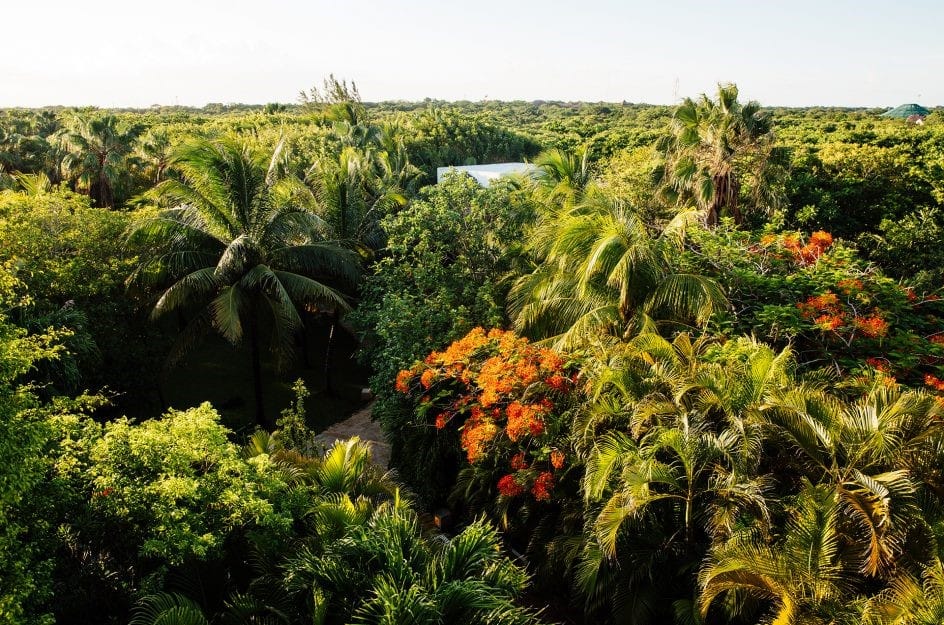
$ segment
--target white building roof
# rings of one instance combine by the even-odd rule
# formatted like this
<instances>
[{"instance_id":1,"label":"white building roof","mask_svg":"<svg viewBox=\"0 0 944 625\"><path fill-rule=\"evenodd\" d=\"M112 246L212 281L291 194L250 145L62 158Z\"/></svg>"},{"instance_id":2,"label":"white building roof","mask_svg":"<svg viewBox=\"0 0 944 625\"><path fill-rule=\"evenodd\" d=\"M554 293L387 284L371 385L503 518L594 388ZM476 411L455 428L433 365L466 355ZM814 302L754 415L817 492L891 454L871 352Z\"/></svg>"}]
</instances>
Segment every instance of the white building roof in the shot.
<instances>
[{"instance_id":1,"label":"white building roof","mask_svg":"<svg viewBox=\"0 0 944 625\"><path fill-rule=\"evenodd\" d=\"M470 175L482 186L489 186L491 182L507 174L524 173L536 172L537 168L534 164L519 162L511 163L487 164L478 165L462 166L437 167L437 182L441 181L445 173L451 170L464 172Z\"/></svg>"}]
</instances>

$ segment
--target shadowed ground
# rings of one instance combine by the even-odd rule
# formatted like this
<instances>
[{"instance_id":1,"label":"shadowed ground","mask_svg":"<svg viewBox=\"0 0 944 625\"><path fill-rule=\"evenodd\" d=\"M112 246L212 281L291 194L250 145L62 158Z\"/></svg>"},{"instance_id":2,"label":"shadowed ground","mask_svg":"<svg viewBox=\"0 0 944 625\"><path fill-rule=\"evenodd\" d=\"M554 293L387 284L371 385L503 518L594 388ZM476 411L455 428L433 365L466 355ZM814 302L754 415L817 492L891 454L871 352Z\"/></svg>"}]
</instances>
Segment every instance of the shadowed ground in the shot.
<instances>
[{"instance_id":1,"label":"shadowed ground","mask_svg":"<svg viewBox=\"0 0 944 625\"><path fill-rule=\"evenodd\" d=\"M318 435L317 439L328 447L338 440L347 439L356 436L369 443L373 454L374 461L382 467L388 467L390 456L390 445L385 441L379 424L371 419L371 403L346 419L330 426Z\"/></svg>"}]
</instances>

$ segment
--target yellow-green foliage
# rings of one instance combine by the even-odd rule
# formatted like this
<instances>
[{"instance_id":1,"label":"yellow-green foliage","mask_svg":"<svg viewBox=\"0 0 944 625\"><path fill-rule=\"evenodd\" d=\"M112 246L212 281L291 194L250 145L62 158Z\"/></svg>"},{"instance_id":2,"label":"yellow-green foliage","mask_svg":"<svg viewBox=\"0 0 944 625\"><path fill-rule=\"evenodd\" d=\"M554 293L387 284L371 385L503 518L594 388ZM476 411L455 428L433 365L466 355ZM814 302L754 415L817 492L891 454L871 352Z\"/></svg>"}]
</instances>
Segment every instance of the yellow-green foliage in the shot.
<instances>
[{"instance_id":1,"label":"yellow-green foliage","mask_svg":"<svg viewBox=\"0 0 944 625\"><path fill-rule=\"evenodd\" d=\"M124 280L133 268L135 260L124 253L124 233L131 222L130 214L89 207L88 198L64 190L35 195L6 191L0 193L0 260L12 260L19 275L27 283L34 298L47 298L59 306L69 299L80 299L105 295L118 295L123 289Z\"/></svg>"},{"instance_id":2,"label":"yellow-green foliage","mask_svg":"<svg viewBox=\"0 0 944 625\"><path fill-rule=\"evenodd\" d=\"M283 486L266 454L243 460L237 447L228 440L229 431L219 423L219 415L207 402L200 406L183 411L172 410L163 417L136 425L123 418L106 425L104 435L91 448L92 506L137 536L142 556L156 556L173 565L192 557L203 558L216 552L231 531L259 526L275 529L287 527L292 519L276 512L268 497Z\"/></svg>"},{"instance_id":3,"label":"yellow-green foliage","mask_svg":"<svg viewBox=\"0 0 944 625\"><path fill-rule=\"evenodd\" d=\"M22 513L24 506L28 506L32 492L41 482L44 468L41 450L49 434L45 425L33 410L38 404L29 389L17 383L18 378L27 372L40 360L55 357L58 351L54 337L47 334L27 336L25 331L8 323L4 316L8 309L23 302L17 293L23 285L11 275L8 265L0 265L0 623L25 623L24 606L31 602L40 602L48 598L44 580L48 571L43 558L27 538L31 530ZM34 536L37 528L31 528Z\"/></svg>"}]
</instances>

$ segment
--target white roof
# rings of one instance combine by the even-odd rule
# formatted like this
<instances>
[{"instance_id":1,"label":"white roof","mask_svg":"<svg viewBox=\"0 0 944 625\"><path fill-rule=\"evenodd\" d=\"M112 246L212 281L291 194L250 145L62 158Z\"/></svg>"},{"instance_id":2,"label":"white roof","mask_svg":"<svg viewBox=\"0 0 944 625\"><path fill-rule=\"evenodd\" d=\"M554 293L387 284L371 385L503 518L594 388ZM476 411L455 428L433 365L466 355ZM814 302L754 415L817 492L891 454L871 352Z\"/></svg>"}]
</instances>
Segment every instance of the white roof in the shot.
<instances>
[{"instance_id":1,"label":"white roof","mask_svg":"<svg viewBox=\"0 0 944 625\"><path fill-rule=\"evenodd\" d=\"M507 174L524 173L536 172L537 168L534 164L519 162L511 163L485 164L480 165L437 167L437 182L441 181L445 173L451 170L464 172L470 174L481 186L489 186L491 182Z\"/></svg>"}]
</instances>

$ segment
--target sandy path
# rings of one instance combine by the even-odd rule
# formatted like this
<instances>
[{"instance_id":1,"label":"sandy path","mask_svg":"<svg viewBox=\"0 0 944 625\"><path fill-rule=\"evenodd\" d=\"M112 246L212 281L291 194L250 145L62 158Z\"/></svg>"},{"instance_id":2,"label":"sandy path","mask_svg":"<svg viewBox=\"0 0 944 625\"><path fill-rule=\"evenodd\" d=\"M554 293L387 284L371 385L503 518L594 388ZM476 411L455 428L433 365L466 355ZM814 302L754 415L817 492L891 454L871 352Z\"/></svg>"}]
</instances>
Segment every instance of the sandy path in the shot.
<instances>
[{"instance_id":1,"label":"sandy path","mask_svg":"<svg viewBox=\"0 0 944 625\"><path fill-rule=\"evenodd\" d=\"M355 413L347 419L330 426L316 436L317 440L329 446L337 440L346 439L356 436L369 443L371 447L374 461L381 466L388 467L390 455L390 446L384 439L379 423L371 420L372 402Z\"/></svg>"}]
</instances>

